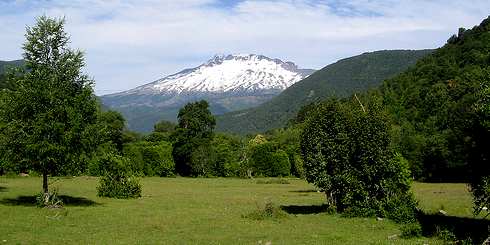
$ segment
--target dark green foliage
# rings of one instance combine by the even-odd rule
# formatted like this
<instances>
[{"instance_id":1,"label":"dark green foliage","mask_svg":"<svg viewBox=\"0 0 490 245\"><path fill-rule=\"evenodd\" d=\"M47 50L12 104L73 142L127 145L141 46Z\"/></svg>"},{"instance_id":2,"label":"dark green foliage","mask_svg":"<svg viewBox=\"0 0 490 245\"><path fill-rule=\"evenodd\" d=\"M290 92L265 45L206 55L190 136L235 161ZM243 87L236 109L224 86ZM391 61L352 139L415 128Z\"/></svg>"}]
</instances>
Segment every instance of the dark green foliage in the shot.
<instances>
[{"instance_id":1,"label":"dark green foliage","mask_svg":"<svg viewBox=\"0 0 490 245\"><path fill-rule=\"evenodd\" d=\"M154 132L168 133L172 133L175 131L176 125L175 123L163 120L154 125Z\"/></svg>"},{"instance_id":2,"label":"dark green foliage","mask_svg":"<svg viewBox=\"0 0 490 245\"><path fill-rule=\"evenodd\" d=\"M418 51L408 50L393 50L389 51L380 51L364 54L341 60L333 64L327 66L288 88L280 94L269 101L264 103L257 107L245 110L228 113L217 117L217 131L230 132L243 134L250 133L264 132L271 129L284 127L290 120L294 118L302 106L318 101L333 97L342 97L349 96L355 92L364 91L381 85L382 81L398 74L416 63L416 61L432 52L432 50L422 50Z\"/></svg>"},{"instance_id":3,"label":"dark green foliage","mask_svg":"<svg viewBox=\"0 0 490 245\"><path fill-rule=\"evenodd\" d=\"M123 157L109 153L100 158L100 162L101 168L104 174L100 179L99 185L97 187L97 195L102 197L121 198L137 198L141 196L141 186L136 178L132 176L132 174L128 167L129 165L127 159Z\"/></svg>"},{"instance_id":4,"label":"dark green foliage","mask_svg":"<svg viewBox=\"0 0 490 245\"><path fill-rule=\"evenodd\" d=\"M411 193L409 192L411 180L407 162L399 155L392 155L390 148L390 142L389 127L387 117L380 106L379 98L374 96L369 98L365 106L353 98L347 101L329 100L320 105L311 115L306 122L301 138L301 147L307 181L314 184L326 194L328 204L347 215L360 216L375 216L387 217L397 222L413 222L415 218L415 210L416 204Z\"/></svg>"},{"instance_id":5,"label":"dark green foliage","mask_svg":"<svg viewBox=\"0 0 490 245\"><path fill-rule=\"evenodd\" d=\"M242 172L243 168L242 163L242 158L245 153L244 147L244 143L240 137L224 134L218 133L220 134L216 134L211 143L215 161L211 166L211 172L213 176L227 177L236 176L240 176Z\"/></svg>"},{"instance_id":6,"label":"dark green foliage","mask_svg":"<svg viewBox=\"0 0 490 245\"><path fill-rule=\"evenodd\" d=\"M416 222L412 222L414 223L410 223L402 225L400 229L401 231L401 237L405 239L413 238L414 237L418 237L422 236L422 228L420 224Z\"/></svg>"},{"instance_id":7,"label":"dark green foliage","mask_svg":"<svg viewBox=\"0 0 490 245\"><path fill-rule=\"evenodd\" d=\"M92 154L88 160L87 173L91 176L102 176L104 173L104 163L100 159L104 159L105 155L109 153L114 154L118 153L114 145L111 141L100 144L97 148L96 151Z\"/></svg>"},{"instance_id":8,"label":"dark green foliage","mask_svg":"<svg viewBox=\"0 0 490 245\"><path fill-rule=\"evenodd\" d=\"M142 139L142 135L136 132L127 130L124 130L122 136L123 143L133 143L138 141Z\"/></svg>"},{"instance_id":9,"label":"dark green foliage","mask_svg":"<svg viewBox=\"0 0 490 245\"><path fill-rule=\"evenodd\" d=\"M25 64L26 63L22 60L15 60L11 61L0 61L0 74L3 74L7 72L7 70L12 68L19 67L23 67Z\"/></svg>"},{"instance_id":10,"label":"dark green foliage","mask_svg":"<svg viewBox=\"0 0 490 245\"><path fill-rule=\"evenodd\" d=\"M206 152L214 135L213 131L215 126L215 119L208 108L208 102L204 101L195 102L187 104L179 111L178 118L179 121L175 133L175 141L173 145L173 150L172 154L176 165L176 172L182 176L193 176L206 175L205 169L201 161L211 162L207 157Z\"/></svg>"},{"instance_id":11,"label":"dark green foliage","mask_svg":"<svg viewBox=\"0 0 490 245\"><path fill-rule=\"evenodd\" d=\"M154 142L165 141L173 141L173 135L175 132L176 124L172 123L173 122L165 121L163 120L154 125L154 131L147 136L145 138L146 141Z\"/></svg>"},{"instance_id":12,"label":"dark green foliage","mask_svg":"<svg viewBox=\"0 0 490 245\"><path fill-rule=\"evenodd\" d=\"M151 143L147 142L137 142L139 143L125 144L123 151L123 155L129 160L128 165L132 172L138 175L145 176L158 176L165 177L174 176L175 172L175 165L172 156L172 148L170 143L166 142Z\"/></svg>"},{"instance_id":13,"label":"dark green foliage","mask_svg":"<svg viewBox=\"0 0 490 245\"><path fill-rule=\"evenodd\" d=\"M83 172L85 166L79 164L80 158L91 151L96 147L93 138L97 114L97 102L92 90L92 83L87 76L81 73L84 63L83 54L79 51L70 50L67 46L69 40L68 36L64 31L64 20L51 19L43 16L38 19L35 26L27 28L26 41L23 46L25 64L28 71L17 74L17 78L10 89L2 90L0 100L0 130L1 134L0 147L3 151L3 157L21 168L33 169L43 174L43 191L48 194L47 174L77 174Z\"/></svg>"},{"instance_id":14,"label":"dark green foliage","mask_svg":"<svg viewBox=\"0 0 490 245\"><path fill-rule=\"evenodd\" d=\"M487 78L481 79L481 85L478 93L477 94L478 99L475 105L476 115L476 122L474 128L470 128L466 131L476 140L471 152L472 157L470 166L471 172L470 186L474 199L474 213L477 214L481 212L483 207L490 207L490 163L488 162L489 156L488 146L490 145L490 72L487 72L486 77Z\"/></svg>"},{"instance_id":15,"label":"dark green foliage","mask_svg":"<svg viewBox=\"0 0 490 245\"><path fill-rule=\"evenodd\" d=\"M14 72L14 75L16 71L20 69L21 71L24 66L24 61L22 60L15 60L13 61L0 61L0 90L4 89L9 87L8 82L8 77L12 75L8 74Z\"/></svg>"},{"instance_id":16,"label":"dark green foliage","mask_svg":"<svg viewBox=\"0 0 490 245\"><path fill-rule=\"evenodd\" d=\"M123 133L125 128L125 120L123 116L118 112L109 110L110 111L103 111L99 112L98 123L100 128L99 131L103 142L111 142L120 153L122 150L124 141L123 137Z\"/></svg>"},{"instance_id":17,"label":"dark green foliage","mask_svg":"<svg viewBox=\"0 0 490 245\"><path fill-rule=\"evenodd\" d=\"M295 176L300 178L304 177L303 161L301 157L300 142L300 138L302 130L301 125L294 125L289 127L281 129L277 129L272 131L270 137L270 141L277 142L279 149L283 150L287 155L291 166L290 173Z\"/></svg>"},{"instance_id":18,"label":"dark green foliage","mask_svg":"<svg viewBox=\"0 0 490 245\"><path fill-rule=\"evenodd\" d=\"M286 152L278 148L277 144L271 142L267 142L258 145L252 148L250 156L251 166L255 175L262 176L274 177L281 176L290 176L290 168L291 168L288 156Z\"/></svg>"},{"instance_id":19,"label":"dark green foliage","mask_svg":"<svg viewBox=\"0 0 490 245\"><path fill-rule=\"evenodd\" d=\"M488 148L482 147L489 144L489 130L480 125L481 120L475 107L481 97L480 90L483 84L489 80L490 40L489 22L487 18L481 25L468 30L460 29L459 34L451 37L447 44L430 55L419 61L416 66L394 78L386 81L382 87L385 102L394 121L393 130L395 140L394 145L409 161L416 178L429 181L470 181L478 178L470 177L471 172L476 173L471 166L480 165L488 169Z\"/></svg>"}]
</instances>

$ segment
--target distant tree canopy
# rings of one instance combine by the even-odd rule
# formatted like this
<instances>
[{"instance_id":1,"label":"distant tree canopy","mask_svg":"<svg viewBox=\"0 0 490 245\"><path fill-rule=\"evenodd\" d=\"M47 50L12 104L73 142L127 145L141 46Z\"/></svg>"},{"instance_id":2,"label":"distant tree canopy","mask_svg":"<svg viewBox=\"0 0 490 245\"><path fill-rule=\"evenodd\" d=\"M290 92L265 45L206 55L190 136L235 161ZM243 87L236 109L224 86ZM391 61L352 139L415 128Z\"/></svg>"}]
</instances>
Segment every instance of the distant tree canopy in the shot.
<instances>
[{"instance_id":1,"label":"distant tree canopy","mask_svg":"<svg viewBox=\"0 0 490 245\"><path fill-rule=\"evenodd\" d=\"M111 142L118 151L122 152L124 140L125 119L119 112L108 110L110 111L103 111L99 112L98 121L99 127L100 127L99 131L101 138L102 136L101 142Z\"/></svg>"},{"instance_id":2,"label":"distant tree canopy","mask_svg":"<svg viewBox=\"0 0 490 245\"><path fill-rule=\"evenodd\" d=\"M167 133L172 133L175 131L176 125L175 123L163 120L161 121L160 121L154 125L154 132Z\"/></svg>"},{"instance_id":3,"label":"distant tree canopy","mask_svg":"<svg viewBox=\"0 0 490 245\"><path fill-rule=\"evenodd\" d=\"M75 51L68 48L69 38L64 29L64 19L53 19L43 16L37 19L36 25L27 28L26 41L23 46L24 52L24 58L28 72L18 75L17 80L12 84L12 88L1 91L0 112L0 120L1 134L0 145L5 157L9 162L27 169L33 169L41 173L43 177L43 190L46 196L49 195L48 188L48 174L65 174L81 171L77 163L82 153L92 151L95 147L89 139L93 133L95 127L97 115L97 102L91 86L92 82L81 72L84 65L83 54L79 51Z\"/></svg>"},{"instance_id":4,"label":"distant tree canopy","mask_svg":"<svg viewBox=\"0 0 490 245\"><path fill-rule=\"evenodd\" d=\"M318 186L326 195L328 204L334 207L340 212L346 212L363 216L385 216L401 222L409 222L414 220L415 202L409 191L411 178L407 163L400 157L395 157L390 148L389 126L387 116L383 111L378 101L368 101L365 108L353 99L348 101L329 100L318 106L305 123L304 130L301 136L301 148L304 164L306 180Z\"/></svg>"},{"instance_id":5,"label":"distant tree canopy","mask_svg":"<svg viewBox=\"0 0 490 245\"><path fill-rule=\"evenodd\" d=\"M183 176L192 176L207 175L206 168L202 167L203 162L210 156L205 153L209 150L205 150L210 147L210 143L213 138L214 134L213 132L216 122L214 117L209 110L209 106L207 102L203 100L201 101L189 103L180 110L178 116L178 123L175 134L175 141L173 145L173 155L176 166L177 173Z\"/></svg>"}]
</instances>

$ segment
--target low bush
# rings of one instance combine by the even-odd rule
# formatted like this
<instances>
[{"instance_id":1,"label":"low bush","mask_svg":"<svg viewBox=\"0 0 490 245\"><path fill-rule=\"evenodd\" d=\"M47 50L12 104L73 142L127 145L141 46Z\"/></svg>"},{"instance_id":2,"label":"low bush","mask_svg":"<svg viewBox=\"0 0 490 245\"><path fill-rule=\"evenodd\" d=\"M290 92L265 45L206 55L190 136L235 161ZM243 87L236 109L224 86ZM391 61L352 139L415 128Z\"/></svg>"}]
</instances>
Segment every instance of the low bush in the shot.
<instances>
[{"instance_id":1,"label":"low bush","mask_svg":"<svg viewBox=\"0 0 490 245\"><path fill-rule=\"evenodd\" d=\"M141 196L142 188L138 181L132 174L128 167L127 163L127 159L117 155L111 154L107 154L100 159L103 168L104 174L101 178L99 184L97 188L97 195L102 197L121 198L137 198Z\"/></svg>"},{"instance_id":2,"label":"low bush","mask_svg":"<svg viewBox=\"0 0 490 245\"><path fill-rule=\"evenodd\" d=\"M55 208L61 208L63 205L63 201L59 198L58 193L59 192L55 189L48 193L40 192L40 193L36 195L36 204L38 207Z\"/></svg>"},{"instance_id":3,"label":"low bush","mask_svg":"<svg viewBox=\"0 0 490 245\"><path fill-rule=\"evenodd\" d=\"M409 223L402 225L400 229L401 231L401 237L407 239L411 238L418 237L422 236L422 229L421 225L417 222L412 222L414 223Z\"/></svg>"},{"instance_id":4,"label":"low bush","mask_svg":"<svg viewBox=\"0 0 490 245\"><path fill-rule=\"evenodd\" d=\"M287 217L287 213L283 211L280 207L271 202L266 202L264 206L263 207L259 207L253 212L247 215L242 216L242 217L257 220L274 219L278 219Z\"/></svg>"}]
</instances>

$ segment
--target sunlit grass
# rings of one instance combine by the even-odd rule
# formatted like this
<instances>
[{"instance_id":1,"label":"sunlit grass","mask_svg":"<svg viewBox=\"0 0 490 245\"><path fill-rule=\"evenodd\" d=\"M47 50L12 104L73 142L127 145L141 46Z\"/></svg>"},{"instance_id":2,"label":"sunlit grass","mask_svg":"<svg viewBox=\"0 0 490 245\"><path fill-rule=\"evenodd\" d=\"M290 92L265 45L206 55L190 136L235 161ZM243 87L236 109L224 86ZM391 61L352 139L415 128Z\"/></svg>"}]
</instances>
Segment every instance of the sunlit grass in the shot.
<instances>
[{"instance_id":1,"label":"sunlit grass","mask_svg":"<svg viewBox=\"0 0 490 245\"><path fill-rule=\"evenodd\" d=\"M321 208L324 196L303 180L295 179L287 179L290 184L257 184L257 180L225 178L197 179L185 178L142 178L143 189L142 198L127 200L100 198L96 196L97 178L89 177L65 178L54 181L53 188L58 188L60 194L71 197L71 201L61 210L51 210L38 208L21 201L20 196L28 197L35 195L41 189L41 179L36 177L22 178L10 178L0 177L0 242L5 240L9 243L52 243L110 244L114 243L131 244L253 244L271 242L277 244L408 244L438 243L434 239L424 238L405 240L397 237L400 233L398 225L386 219L378 221L374 218L344 218L337 214L329 214ZM471 198L462 184L449 185L445 187L441 184L424 184L416 183L415 191L423 209L436 210L443 204L447 212L465 216L471 213ZM246 218L248 214L252 213L268 202L300 212L290 212L286 218L261 220ZM442 189L447 196L439 193Z\"/></svg>"}]
</instances>

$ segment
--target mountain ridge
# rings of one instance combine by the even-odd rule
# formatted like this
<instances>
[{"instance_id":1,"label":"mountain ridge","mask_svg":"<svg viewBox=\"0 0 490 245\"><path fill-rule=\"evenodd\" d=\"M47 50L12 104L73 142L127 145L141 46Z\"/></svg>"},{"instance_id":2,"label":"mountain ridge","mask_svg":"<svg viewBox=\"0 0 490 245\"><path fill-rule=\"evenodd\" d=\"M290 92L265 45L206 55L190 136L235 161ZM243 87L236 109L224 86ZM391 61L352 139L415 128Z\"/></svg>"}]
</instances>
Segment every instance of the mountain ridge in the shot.
<instances>
[{"instance_id":1,"label":"mountain ridge","mask_svg":"<svg viewBox=\"0 0 490 245\"><path fill-rule=\"evenodd\" d=\"M269 100L291 85L313 73L313 69L301 69L293 62L270 58L264 55L248 54L238 54L233 55L216 55L197 67L185 69L181 71L127 91L101 96L102 102L109 107L122 113L128 120L128 128L139 131L149 131L158 120L166 120L175 121L178 110L186 103L202 99L208 100L213 114L222 114L228 112L252 107Z\"/></svg>"},{"instance_id":2,"label":"mountain ridge","mask_svg":"<svg viewBox=\"0 0 490 245\"><path fill-rule=\"evenodd\" d=\"M382 81L394 76L412 66L421 58L434 51L427 48L427 50L384 50L364 53L359 55L343 59L322 68L301 81L294 84L272 99L256 107L224 114L217 117L217 131L237 133L242 134L263 132L275 128L284 127L288 121L294 117L301 107L310 103L330 97L342 97L347 96L355 92L361 92L381 85Z\"/></svg>"}]
</instances>

